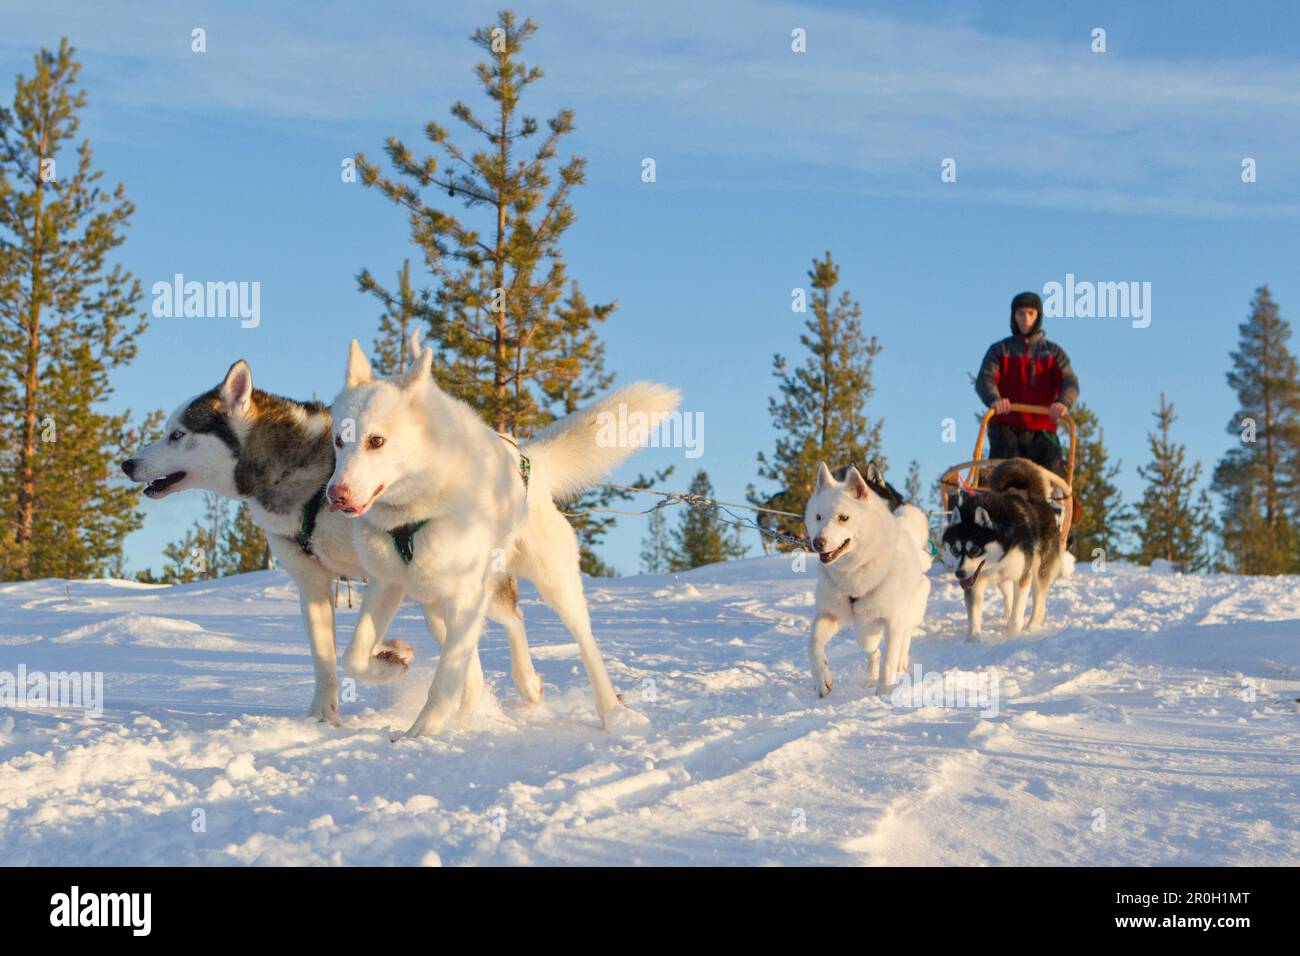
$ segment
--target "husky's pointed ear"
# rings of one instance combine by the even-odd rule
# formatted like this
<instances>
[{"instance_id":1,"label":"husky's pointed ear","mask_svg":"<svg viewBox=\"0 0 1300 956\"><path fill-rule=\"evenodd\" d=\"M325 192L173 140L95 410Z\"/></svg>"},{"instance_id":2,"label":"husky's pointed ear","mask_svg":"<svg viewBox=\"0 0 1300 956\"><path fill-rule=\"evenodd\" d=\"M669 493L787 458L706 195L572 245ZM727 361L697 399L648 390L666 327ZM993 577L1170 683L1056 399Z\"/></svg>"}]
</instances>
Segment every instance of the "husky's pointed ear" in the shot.
<instances>
[{"instance_id":1,"label":"husky's pointed ear","mask_svg":"<svg viewBox=\"0 0 1300 956\"><path fill-rule=\"evenodd\" d=\"M418 361L421 351L421 344L418 330L413 330L409 338L408 349L409 364L413 364Z\"/></svg>"},{"instance_id":2,"label":"husky's pointed ear","mask_svg":"<svg viewBox=\"0 0 1300 956\"><path fill-rule=\"evenodd\" d=\"M868 483L884 484L884 479L875 461L869 461L866 466L865 473L865 477Z\"/></svg>"},{"instance_id":3,"label":"husky's pointed ear","mask_svg":"<svg viewBox=\"0 0 1300 956\"><path fill-rule=\"evenodd\" d=\"M846 478L847 489L855 498L864 499L871 493L868 485L856 467L851 465Z\"/></svg>"},{"instance_id":4,"label":"husky's pointed ear","mask_svg":"<svg viewBox=\"0 0 1300 956\"><path fill-rule=\"evenodd\" d=\"M992 529L994 525L990 515L983 506L975 508L974 518L975 524L982 527Z\"/></svg>"},{"instance_id":5,"label":"husky's pointed ear","mask_svg":"<svg viewBox=\"0 0 1300 956\"><path fill-rule=\"evenodd\" d=\"M431 367L433 352L432 348L424 347L415 357L412 363L397 381L398 386L404 390L430 382Z\"/></svg>"},{"instance_id":6,"label":"husky's pointed ear","mask_svg":"<svg viewBox=\"0 0 1300 956\"><path fill-rule=\"evenodd\" d=\"M351 343L345 377L345 388L354 388L365 384L373 380L373 373L371 367L358 342L354 339Z\"/></svg>"},{"instance_id":7,"label":"husky's pointed ear","mask_svg":"<svg viewBox=\"0 0 1300 956\"><path fill-rule=\"evenodd\" d=\"M220 388L220 398L225 408L229 413L242 415L247 412L251 404L253 385L250 366L241 358L230 367Z\"/></svg>"},{"instance_id":8,"label":"husky's pointed ear","mask_svg":"<svg viewBox=\"0 0 1300 956\"><path fill-rule=\"evenodd\" d=\"M834 478L824 461L819 464L814 486L814 492L819 491L833 482Z\"/></svg>"}]
</instances>

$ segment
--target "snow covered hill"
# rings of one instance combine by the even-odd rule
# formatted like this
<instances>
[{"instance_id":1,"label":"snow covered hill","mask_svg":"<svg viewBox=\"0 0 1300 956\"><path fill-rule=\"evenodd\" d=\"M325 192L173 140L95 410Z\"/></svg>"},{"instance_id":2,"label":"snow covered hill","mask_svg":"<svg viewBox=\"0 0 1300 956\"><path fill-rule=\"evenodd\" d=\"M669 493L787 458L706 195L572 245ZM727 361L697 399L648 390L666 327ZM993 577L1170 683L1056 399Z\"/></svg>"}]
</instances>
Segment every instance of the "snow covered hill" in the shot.
<instances>
[{"instance_id":1,"label":"snow covered hill","mask_svg":"<svg viewBox=\"0 0 1300 956\"><path fill-rule=\"evenodd\" d=\"M787 558L762 558L673 575L587 582L595 626L616 686L654 725L647 737L615 737L600 731L575 647L553 614L524 589L528 628L547 697L535 708L521 704L511 681L504 633L491 624L481 646L489 690L482 712L438 739L389 742L414 717L428 687L435 647L409 602L393 631L416 646L419 665L400 685L358 688L339 729L300 718L311 697L311 669L291 581L277 571L172 589L112 581L0 585L0 674L103 671L104 707L100 716L36 707L0 710L0 858L7 864L713 864L1300 864L1300 578L1182 577L1113 564L1102 574L1082 567L1052 591L1047 630L1022 638L967 646L958 588L937 574L925 635L913 643L913 664L930 671L996 680L997 698L983 707L917 706L867 693L865 657L846 631L830 647L835 693L820 702L812 692L805 653L814 571L794 572ZM340 642L346 642L356 612L340 611ZM990 622L999 617L1000 599L991 594Z\"/></svg>"}]
</instances>

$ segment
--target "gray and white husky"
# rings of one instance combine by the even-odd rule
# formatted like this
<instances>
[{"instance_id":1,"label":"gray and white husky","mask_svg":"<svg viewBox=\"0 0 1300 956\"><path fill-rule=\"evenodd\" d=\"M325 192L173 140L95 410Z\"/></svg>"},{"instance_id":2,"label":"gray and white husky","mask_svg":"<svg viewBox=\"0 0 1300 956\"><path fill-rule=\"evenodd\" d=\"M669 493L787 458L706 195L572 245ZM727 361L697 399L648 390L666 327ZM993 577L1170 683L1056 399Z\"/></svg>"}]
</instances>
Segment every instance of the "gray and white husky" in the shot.
<instances>
[{"instance_id":1,"label":"gray and white husky","mask_svg":"<svg viewBox=\"0 0 1300 956\"><path fill-rule=\"evenodd\" d=\"M573 529L553 502L575 495L635 451L637 445L603 439L604 417L625 406L629 421L635 414L649 421L672 413L680 401L676 389L637 382L551 425L530 442L519 444L487 427L472 408L438 388L431 375L432 348L424 347L407 373L393 379L377 379L357 342L351 342L344 386L333 405L334 471L327 490L332 511L352 516L355 549L375 590L409 594L446 620L447 635L425 706L407 732L408 737L441 733L466 685L468 667L477 647L487 603L502 581L515 574L529 579L575 638L593 689L597 712L605 727L643 725L644 719L626 709L614 691L592 632L579 570L579 549ZM368 657L373 636L358 629L354 641Z\"/></svg>"},{"instance_id":2,"label":"gray and white husky","mask_svg":"<svg viewBox=\"0 0 1300 956\"><path fill-rule=\"evenodd\" d=\"M990 490L965 499L958 507L956 520L946 529L943 538L944 550L955 563L954 573L964 593L968 622L968 640L975 641L981 635L984 591L991 584L1000 587L1007 607L1006 630L1013 635L1022 631L1027 600L1032 589L1034 604L1029 627L1040 627L1045 617L1047 592L1063 571L1063 558L1056 512L1049 503L1051 483L1039 466L1025 459L1013 458L997 466L990 477Z\"/></svg>"},{"instance_id":3,"label":"gray and white husky","mask_svg":"<svg viewBox=\"0 0 1300 956\"><path fill-rule=\"evenodd\" d=\"M805 527L820 561L809 655L814 684L820 696L829 695L833 684L824 647L841 627L850 623L870 661L870 676L880 694L888 693L898 674L909 666L910 637L923 620L931 584L924 571L930 566L926 515L913 505L901 504L895 510L852 466L840 482L822 462L805 513ZM883 638L886 648L882 667L879 649Z\"/></svg>"},{"instance_id":4,"label":"gray and white husky","mask_svg":"<svg viewBox=\"0 0 1300 956\"><path fill-rule=\"evenodd\" d=\"M296 401L255 389L247 361L234 362L221 384L181 404L167 420L161 439L138 450L121 465L128 478L145 485L144 495L157 500L186 489L201 489L248 503L254 522L266 533L273 556L296 582L315 669L315 691L308 715L336 725L340 721L332 582L336 575L360 580L366 574L353 545L353 528L348 518L323 507L325 486L334 468L330 412L320 403ZM406 671L413 649L399 640L382 640L402 597L374 587L366 589L356 628L366 639L352 644L344 662L348 674L375 684L395 679ZM534 703L542 694L541 680L532 667L513 580L502 580L489 601L488 616L503 625L511 642L513 678L525 699ZM446 632L442 622L426 608L426 621L436 639ZM467 688L482 684L481 666L475 653ZM466 692L466 708L475 705L474 693Z\"/></svg>"}]
</instances>

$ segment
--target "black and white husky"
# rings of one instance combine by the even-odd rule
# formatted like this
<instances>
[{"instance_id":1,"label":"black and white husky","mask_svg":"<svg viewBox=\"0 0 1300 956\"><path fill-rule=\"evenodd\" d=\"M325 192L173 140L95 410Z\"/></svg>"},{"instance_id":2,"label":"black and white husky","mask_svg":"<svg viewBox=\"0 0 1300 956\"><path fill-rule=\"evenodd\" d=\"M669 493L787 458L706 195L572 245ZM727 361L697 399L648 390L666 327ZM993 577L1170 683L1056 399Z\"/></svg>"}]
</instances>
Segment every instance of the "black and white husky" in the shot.
<instances>
[{"instance_id":1,"label":"black and white husky","mask_svg":"<svg viewBox=\"0 0 1300 956\"><path fill-rule=\"evenodd\" d=\"M352 522L324 506L325 486L335 466L330 412L320 403L296 401L255 389L247 361L232 364L221 384L181 404L168 418L161 439L140 449L121 465L128 478L145 484L144 495L156 500L192 487L248 502L254 522L266 533L273 556L296 582L315 669L315 692L308 715L336 725L340 721L332 582L336 575L360 580L366 573L354 549ZM348 674L374 684L398 678L406 671L413 649L399 640L382 640L402 595L367 587L356 629L365 639L351 643L343 661ZM513 678L525 699L534 703L542 694L541 680L532 667L513 580L501 580L488 605L487 616L503 625L511 642ZM483 680L477 654L471 660L464 706L472 709ZM425 617L432 634L441 641L446 627L427 608Z\"/></svg>"},{"instance_id":2,"label":"black and white husky","mask_svg":"<svg viewBox=\"0 0 1300 956\"><path fill-rule=\"evenodd\" d=\"M944 551L956 562L954 573L964 593L968 622L968 640L976 641L981 633L984 591L991 584L1000 587L1007 606L1006 630L1013 635L1022 631L1027 600L1031 590L1035 601L1029 627L1040 627L1046 614L1046 593L1063 571L1063 558L1056 512L1049 503L1051 484L1041 468L1026 459L1009 459L996 467L990 478L990 490L962 500L956 519L943 534Z\"/></svg>"}]
</instances>

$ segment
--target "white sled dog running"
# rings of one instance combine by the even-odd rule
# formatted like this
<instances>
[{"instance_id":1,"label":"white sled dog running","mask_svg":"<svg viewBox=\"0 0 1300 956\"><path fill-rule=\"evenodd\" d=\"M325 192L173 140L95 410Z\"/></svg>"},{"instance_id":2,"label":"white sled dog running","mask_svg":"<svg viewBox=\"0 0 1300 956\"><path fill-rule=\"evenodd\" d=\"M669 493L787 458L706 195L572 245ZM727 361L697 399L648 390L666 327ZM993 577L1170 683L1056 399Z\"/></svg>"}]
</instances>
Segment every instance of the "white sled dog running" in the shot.
<instances>
[{"instance_id":1,"label":"white sled dog running","mask_svg":"<svg viewBox=\"0 0 1300 956\"><path fill-rule=\"evenodd\" d=\"M632 442L619 446L598 441L602 416L625 404L629 416L641 412L650 423L676 410L680 393L663 385L632 384L565 418L521 446L485 425L473 408L443 392L431 379L432 348L425 347L407 372L396 379L377 379L356 340L351 343L344 386L332 407L336 465L327 492L331 510L354 516L354 545L371 581L397 601L406 592L446 621L446 639L425 704L406 736L432 735L443 731L464 688L470 706L467 677L482 629L487 601L503 579L516 574L533 582L544 602L554 609L576 641L594 693L597 713L606 729L644 725L645 719L624 707L614 691L592 633L579 570L579 549L574 531L553 501L573 497L635 451ZM350 652L368 658L377 634L357 629Z\"/></svg>"},{"instance_id":2,"label":"white sled dog running","mask_svg":"<svg viewBox=\"0 0 1300 956\"><path fill-rule=\"evenodd\" d=\"M296 401L255 389L247 361L235 361L219 385L181 404L166 421L161 439L138 450L121 465L128 478L144 485L144 495L157 500L187 489L199 489L248 503L255 524L265 532L275 561L288 572L298 588L301 613L313 657L315 691L308 713L322 722L339 724L339 692L332 583L336 575L358 580L366 575L354 549L352 521L323 507L325 487L334 467L330 413L321 403ZM357 619L366 652L345 657L346 672L370 683L385 683L405 674L413 649L399 640L381 640L402 597L368 587ZM488 616L505 627L512 651L514 679L525 699L533 703L541 697L541 683L529 657L522 616L517 608L514 581L502 580L489 602ZM426 608L426 622L439 640L446 627ZM483 683L476 653L470 663L470 685Z\"/></svg>"},{"instance_id":3,"label":"white sled dog running","mask_svg":"<svg viewBox=\"0 0 1300 956\"><path fill-rule=\"evenodd\" d=\"M809 654L813 680L820 697L830 694L833 682L824 648L842 626L852 623L858 642L869 656L870 674L880 695L890 691L898 674L909 666L909 648L913 631L922 624L931 585L925 573L931 562L928 550L928 524L925 513L906 503L893 512L880 496L872 491L856 468L850 468L843 483L836 480L825 464L821 462L805 514L805 527L820 560ZM883 666L880 651L882 637L886 643Z\"/></svg>"}]
</instances>

